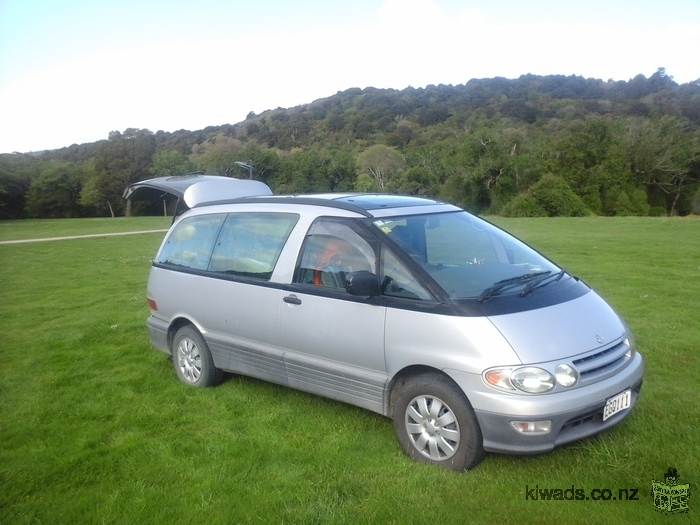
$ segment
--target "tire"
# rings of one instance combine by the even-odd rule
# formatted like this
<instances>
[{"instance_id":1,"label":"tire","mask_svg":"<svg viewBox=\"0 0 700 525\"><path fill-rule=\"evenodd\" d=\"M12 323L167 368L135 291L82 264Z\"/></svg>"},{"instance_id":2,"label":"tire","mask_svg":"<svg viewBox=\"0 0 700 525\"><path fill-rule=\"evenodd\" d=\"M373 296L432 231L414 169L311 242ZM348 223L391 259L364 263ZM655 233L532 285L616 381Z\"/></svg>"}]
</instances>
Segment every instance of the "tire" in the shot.
<instances>
[{"instance_id":1,"label":"tire","mask_svg":"<svg viewBox=\"0 0 700 525\"><path fill-rule=\"evenodd\" d=\"M184 326L177 331L173 340L172 349L173 365L178 378L185 384L196 387L206 387L218 385L223 379L223 371L215 367L212 357L207 344L199 332L193 326Z\"/></svg>"},{"instance_id":2,"label":"tire","mask_svg":"<svg viewBox=\"0 0 700 525\"><path fill-rule=\"evenodd\" d=\"M448 377L438 373L429 373L409 378L397 393L393 409L393 422L396 436L404 451L409 457L417 461L436 465L452 470L461 471L475 467L484 457L483 440L476 416L467 398L458 386Z\"/></svg>"}]
</instances>

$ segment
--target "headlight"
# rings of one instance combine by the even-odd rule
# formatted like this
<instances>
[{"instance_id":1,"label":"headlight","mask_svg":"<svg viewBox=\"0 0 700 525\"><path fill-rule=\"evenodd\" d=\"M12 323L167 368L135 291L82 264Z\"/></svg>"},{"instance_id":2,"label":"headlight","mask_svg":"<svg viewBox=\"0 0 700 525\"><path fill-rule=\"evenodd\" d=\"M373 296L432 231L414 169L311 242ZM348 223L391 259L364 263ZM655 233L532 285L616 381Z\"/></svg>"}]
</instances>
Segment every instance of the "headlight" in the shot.
<instances>
[{"instance_id":1,"label":"headlight","mask_svg":"<svg viewBox=\"0 0 700 525\"><path fill-rule=\"evenodd\" d=\"M554 376L545 370L535 367L527 367L517 368L507 367L505 368L496 368L488 370L483 374L484 380L490 385L502 389L511 391L520 390L529 393L541 393L546 392L554 388L555 381Z\"/></svg>"},{"instance_id":2,"label":"headlight","mask_svg":"<svg viewBox=\"0 0 700 525\"><path fill-rule=\"evenodd\" d=\"M555 375L557 383L564 387L571 387L577 382L578 378L578 374L573 368L566 364L558 364L555 369Z\"/></svg>"},{"instance_id":3,"label":"headlight","mask_svg":"<svg viewBox=\"0 0 700 525\"><path fill-rule=\"evenodd\" d=\"M519 389L529 393L541 393L546 392L554 388L554 378L548 371L535 367L526 367L516 369L511 375L510 379L513 385Z\"/></svg>"}]
</instances>

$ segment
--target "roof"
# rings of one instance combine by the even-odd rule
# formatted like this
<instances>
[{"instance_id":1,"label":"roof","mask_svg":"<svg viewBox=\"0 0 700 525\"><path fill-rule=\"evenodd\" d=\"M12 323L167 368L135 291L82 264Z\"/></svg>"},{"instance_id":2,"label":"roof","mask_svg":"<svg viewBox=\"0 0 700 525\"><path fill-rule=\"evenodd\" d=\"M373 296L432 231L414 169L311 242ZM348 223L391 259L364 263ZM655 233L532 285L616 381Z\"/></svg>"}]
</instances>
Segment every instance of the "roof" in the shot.
<instances>
[{"instance_id":1,"label":"roof","mask_svg":"<svg viewBox=\"0 0 700 525\"><path fill-rule=\"evenodd\" d=\"M376 216L376 210L403 208L412 208L424 206L443 205L442 201L418 197L400 195L357 193L330 193L326 194L285 195L261 197L254 197L255 202L278 203L285 200L291 204L302 204L316 206L324 206L352 211L370 217ZM217 204L224 204L220 200Z\"/></svg>"}]
</instances>

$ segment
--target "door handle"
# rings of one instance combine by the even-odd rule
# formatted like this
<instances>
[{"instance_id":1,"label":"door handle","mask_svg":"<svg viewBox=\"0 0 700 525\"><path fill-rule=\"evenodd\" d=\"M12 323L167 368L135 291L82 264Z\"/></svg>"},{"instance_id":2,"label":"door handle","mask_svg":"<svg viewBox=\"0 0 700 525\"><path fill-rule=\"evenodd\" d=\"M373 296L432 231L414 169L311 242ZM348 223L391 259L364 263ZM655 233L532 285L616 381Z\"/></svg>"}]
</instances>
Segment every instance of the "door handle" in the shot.
<instances>
[{"instance_id":1,"label":"door handle","mask_svg":"<svg viewBox=\"0 0 700 525\"><path fill-rule=\"evenodd\" d=\"M303 302L296 296L294 295L290 295L283 298L283 301L288 304L295 305L299 305Z\"/></svg>"}]
</instances>

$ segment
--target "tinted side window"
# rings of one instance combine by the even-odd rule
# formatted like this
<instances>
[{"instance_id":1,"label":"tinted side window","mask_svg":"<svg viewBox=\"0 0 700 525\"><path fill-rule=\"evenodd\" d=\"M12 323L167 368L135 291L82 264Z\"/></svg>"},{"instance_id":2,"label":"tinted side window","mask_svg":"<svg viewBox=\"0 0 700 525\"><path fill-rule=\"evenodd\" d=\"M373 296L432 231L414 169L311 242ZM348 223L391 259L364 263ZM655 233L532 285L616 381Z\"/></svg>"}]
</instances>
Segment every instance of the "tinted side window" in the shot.
<instances>
[{"instance_id":1,"label":"tinted side window","mask_svg":"<svg viewBox=\"0 0 700 525\"><path fill-rule=\"evenodd\" d=\"M267 279L271 276L279 256L289 235L298 219L298 215L283 213L230 213L226 219L216 242L208 269L213 272Z\"/></svg>"},{"instance_id":2,"label":"tinted side window","mask_svg":"<svg viewBox=\"0 0 700 525\"><path fill-rule=\"evenodd\" d=\"M345 224L329 221L321 221L314 224L310 230L302 252L300 264L295 274L295 282L333 288L345 289L347 283L345 277L348 273L363 270L375 273L376 263L376 256L370 244L351 228Z\"/></svg>"},{"instance_id":3,"label":"tinted side window","mask_svg":"<svg viewBox=\"0 0 700 525\"><path fill-rule=\"evenodd\" d=\"M175 265L198 270L204 270L208 268L212 250L226 215L222 214L212 214L192 217L180 221L170 233L166 242L157 257L156 262Z\"/></svg>"}]
</instances>

